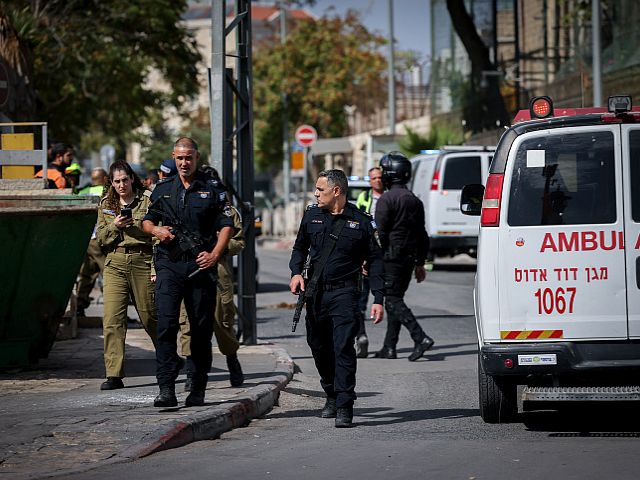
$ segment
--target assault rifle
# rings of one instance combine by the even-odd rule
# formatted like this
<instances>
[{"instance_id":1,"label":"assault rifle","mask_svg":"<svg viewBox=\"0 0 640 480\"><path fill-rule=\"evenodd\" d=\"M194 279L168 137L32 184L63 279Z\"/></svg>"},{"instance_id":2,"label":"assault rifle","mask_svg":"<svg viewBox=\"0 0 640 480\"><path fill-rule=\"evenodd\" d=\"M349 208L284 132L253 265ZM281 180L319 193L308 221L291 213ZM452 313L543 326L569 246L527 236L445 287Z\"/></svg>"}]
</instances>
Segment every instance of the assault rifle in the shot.
<instances>
[{"instance_id":1,"label":"assault rifle","mask_svg":"<svg viewBox=\"0 0 640 480\"><path fill-rule=\"evenodd\" d=\"M207 249L204 241L201 236L191 231L178 217L168 201L164 197L160 196L157 201L163 208L160 210L154 209L152 204L148 211L162 215L163 221L167 220L170 224L171 230L176 238L168 245L169 251L169 256L172 261L179 260L184 253L190 253L195 257ZM214 283L218 280L212 269L206 269ZM199 268L187 276L192 278L204 270Z\"/></svg>"},{"instance_id":2,"label":"assault rifle","mask_svg":"<svg viewBox=\"0 0 640 480\"><path fill-rule=\"evenodd\" d=\"M311 291L311 281L309 284L305 285L306 289L298 293L298 298L295 309L293 319L292 328L292 332L295 332L301 316L302 310L305 304L306 299L313 297L313 291ZM302 274L306 284L307 282L310 257L307 257L307 261L305 263ZM313 290L315 290L315 286L314 284Z\"/></svg>"}]
</instances>

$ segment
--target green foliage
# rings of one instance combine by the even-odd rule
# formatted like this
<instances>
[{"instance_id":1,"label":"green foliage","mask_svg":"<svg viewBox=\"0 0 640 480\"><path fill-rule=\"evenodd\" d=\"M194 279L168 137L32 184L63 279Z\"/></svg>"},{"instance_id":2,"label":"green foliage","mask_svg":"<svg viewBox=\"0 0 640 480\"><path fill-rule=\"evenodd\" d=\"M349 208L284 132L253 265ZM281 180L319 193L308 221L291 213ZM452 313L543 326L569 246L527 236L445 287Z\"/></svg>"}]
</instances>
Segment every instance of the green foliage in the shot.
<instances>
[{"instance_id":1,"label":"green foliage","mask_svg":"<svg viewBox=\"0 0 640 480\"><path fill-rule=\"evenodd\" d=\"M305 123L315 127L320 137L340 137L347 133L347 118L344 105L356 105L361 112L370 111L386 97L384 73L386 66L385 57L379 51L385 40L381 37L370 33L360 22L356 14L349 12L344 19L327 17L314 21L301 22L288 34L286 45L257 46L254 55L254 131L257 164L260 171L277 170L282 160L283 105L281 92L286 93L288 105L287 113L290 133L299 125Z\"/></svg>"},{"instance_id":2,"label":"green foliage","mask_svg":"<svg viewBox=\"0 0 640 480\"><path fill-rule=\"evenodd\" d=\"M131 132L169 105L180 110L186 99L197 92L197 63L201 60L195 41L179 22L187 0L109 0L52 0L37 2L22 0L4 0L2 7L8 19L17 23L14 27L21 35L20 42L29 49L33 76L30 80L37 94L37 105L33 120L49 121L51 137L76 143L85 135L85 144L111 139L112 143L122 145ZM163 78L165 86L151 85L150 78Z\"/></svg>"},{"instance_id":3,"label":"green foliage","mask_svg":"<svg viewBox=\"0 0 640 480\"><path fill-rule=\"evenodd\" d=\"M406 126L406 134L404 138L398 142L403 153L409 157L419 154L421 150L439 149L445 145L457 145L462 144L464 140L464 136L461 130L453 128L447 125L432 123L429 133L425 136L419 134Z\"/></svg>"}]
</instances>

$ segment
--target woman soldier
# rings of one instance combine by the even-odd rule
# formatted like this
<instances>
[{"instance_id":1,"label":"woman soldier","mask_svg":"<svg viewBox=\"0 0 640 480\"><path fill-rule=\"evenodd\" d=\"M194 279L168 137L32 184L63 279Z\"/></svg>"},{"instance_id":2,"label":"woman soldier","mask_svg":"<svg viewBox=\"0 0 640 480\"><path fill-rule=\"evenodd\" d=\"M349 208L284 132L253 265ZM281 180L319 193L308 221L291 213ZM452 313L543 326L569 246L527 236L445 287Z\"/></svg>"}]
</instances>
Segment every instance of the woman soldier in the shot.
<instances>
[{"instance_id":1,"label":"woman soldier","mask_svg":"<svg viewBox=\"0 0 640 480\"><path fill-rule=\"evenodd\" d=\"M111 185L100 203L98 218L97 237L100 243L108 253L105 261L103 294L104 304L103 330L104 334L104 357L107 380L101 384L101 390L111 390L125 387L122 380L125 375L123 366L127 320L127 308L130 296L146 331L155 345L156 340L157 320L154 291L155 272L153 268L153 238L142 232L142 221L150 203L149 192L144 187L139 178L126 161L116 161L111 165L109 175Z\"/></svg>"}]
</instances>

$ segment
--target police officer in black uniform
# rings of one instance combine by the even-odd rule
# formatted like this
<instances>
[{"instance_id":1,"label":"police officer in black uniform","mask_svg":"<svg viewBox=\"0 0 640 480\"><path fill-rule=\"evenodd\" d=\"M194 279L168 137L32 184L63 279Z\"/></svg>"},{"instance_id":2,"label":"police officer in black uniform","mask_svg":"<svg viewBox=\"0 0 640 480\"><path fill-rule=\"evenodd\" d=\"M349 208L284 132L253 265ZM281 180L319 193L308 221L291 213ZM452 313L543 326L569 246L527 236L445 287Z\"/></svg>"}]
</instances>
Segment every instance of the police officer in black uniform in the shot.
<instances>
[{"instance_id":1,"label":"police officer in black uniform","mask_svg":"<svg viewBox=\"0 0 640 480\"><path fill-rule=\"evenodd\" d=\"M175 393L175 382L181 367L181 360L177 353L177 335L179 328L180 304L184 300L190 323L191 335L191 356L189 368L194 374L192 390L185 402L186 406L203 405L208 375L212 362L212 339L216 296L216 263L223 254L234 231L233 224L226 200L226 193L220 184L204 173L197 171L199 154L196 142L189 137L181 137L174 144L173 156L179 174L156 185L151 198L152 203L144 219L143 230L159 239L156 257L156 302L158 310L158 322L156 352L157 364L156 375L160 391L154 402L155 407L172 407L178 405ZM181 239L187 229L194 235L190 237L196 241L197 248Z\"/></svg>"},{"instance_id":2,"label":"police officer in black uniform","mask_svg":"<svg viewBox=\"0 0 640 480\"><path fill-rule=\"evenodd\" d=\"M327 400L321 414L323 418L336 418L335 427L352 427L357 362L354 341L359 327L357 319L359 294L358 287L358 275L364 261L368 263L371 291L375 297L370 316L376 324L383 318L383 271L382 256L373 219L347 201L347 179L343 171L334 169L319 173L314 194L318 205L310 205L303 216L294 246L290 262L291 275L290 290L295 294L305 290L305 280L302 275L306 258L310 255L310 266L308 278L313 279L316 271L321 272L314 297L306 305L306 321L307 337ZM330 241L330 235L337 239L323 268L321 264L322 253Z\"/></svg>"},{"instance_id":3,"label":"police officer in black uniform","mask_svg":"<svg viewBox=\"0 0 640 480\"><path fill-rule=\"evenodd\" d=\"M375 217L379 230L380 239L384 254L385 290L387 317L387 329L383 348L374 354L376 358L397 359L396 347L402 324L408 329L414 342L414 348L407 360L416 361L435 343L424 331L418 323L415 317L404 301L404 296L414 272L418 283L422 282L426 276L424 265L429 246L429 238L425 228L424 204L405 186L411 177L411 163L401 152L390 152L382 157L380 165L382 169L382 180L388 190L378 200Z\"/></svg>"}]
</instances>

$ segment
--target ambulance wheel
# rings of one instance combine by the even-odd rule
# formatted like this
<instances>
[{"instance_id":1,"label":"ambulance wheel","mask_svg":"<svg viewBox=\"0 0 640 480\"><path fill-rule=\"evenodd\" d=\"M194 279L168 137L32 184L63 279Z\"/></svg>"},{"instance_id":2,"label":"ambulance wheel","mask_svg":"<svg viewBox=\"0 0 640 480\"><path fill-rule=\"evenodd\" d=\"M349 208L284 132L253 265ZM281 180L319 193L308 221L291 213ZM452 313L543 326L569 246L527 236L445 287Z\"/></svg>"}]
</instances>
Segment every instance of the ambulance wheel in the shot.
<instances>
[{"instance_id":1,"label":"ambulance wheel","mask_svg":"<svg viewBox=\"0 0 640 480\"><path fill-rule=\"evenodd\" d=\"M482 419L487 423L506 423L514 420L517 415L517 384L509 381L501 377L491 376L485 372L480 356L478 354L478 374L480 411Z\"/></svg>"}]
</instances>

